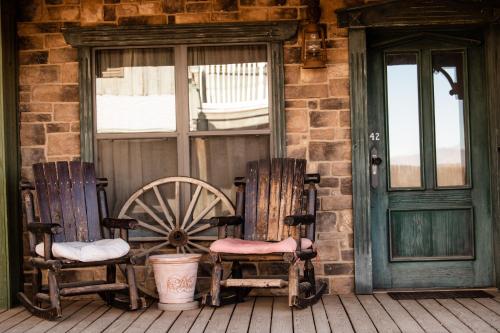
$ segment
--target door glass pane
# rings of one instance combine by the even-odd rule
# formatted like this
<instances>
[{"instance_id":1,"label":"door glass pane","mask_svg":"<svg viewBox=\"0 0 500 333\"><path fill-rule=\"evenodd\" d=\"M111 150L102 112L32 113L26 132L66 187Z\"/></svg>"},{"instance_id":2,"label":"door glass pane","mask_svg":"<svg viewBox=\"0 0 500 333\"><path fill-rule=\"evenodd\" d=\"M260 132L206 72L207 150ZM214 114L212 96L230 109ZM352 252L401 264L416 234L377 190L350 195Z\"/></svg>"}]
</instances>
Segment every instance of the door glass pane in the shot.
<instances>
[{"instance_id":1,"label":"door glass pane","mask_svg":"<svg viewBox=\"0 0 500 333\"><path fill-rule=\"evenodd\" d=\"M411 53L403 53L399 54L386 54L387 89L388 125L388 136L390 167L390 188L400 188L421 187L420 127L419 116L419 92L418 75L417 54Z\"/></svg>"},{"instance_id":2,"label":"door glass pane","mask_svg":"<svg viewBox=\"0 0 500 333\"><path fill-rule=\"evenodd\" d=\"M467 184L467 171L464 120L464 97L463 52L445 51L447 52L433 52L432 56L433 76L434 98L434 120L435 126L437 182L437 186L462 186Z\"/></svg>"},{"instance_id":3,"label":"door glass pane","mask_svg":"<svg viewBox=\"0 0 500 333\"><path fill-rule=\"evenodd\" d=\"M96 105L97 133L155 132L176 130L175 100L174 51L168 48L144 49L134 48L136 49L124 49L102 50L98 51L96 57L96 79L95 83L96 95Z\"/></svg>"},{"instance_id":4,"label":"door glass pane","mask_svg":"<svg viewBox=\"0 0 500 333\"><path fill-rule=\"evenodd\" d=\"M270 144L268 135L262 135L258 136L227 136L193 137L191 140L191 173L192 177L206 181L218 188L223 192L235 203L236 191L234 184L234 177L244 177L246 173L246 164L248 161L261 159L269 159L270 155L269 150Z\"/></svg>"},{"instance_id":5,"label":"door glass pane","mask_svg":"<svg viewBox=\"0 0 500 333\"><path fill-rule=\"evenodd\" d=\"M188 68L190 123L190 131L196 131L242 129L269 129L268 75L267 50L266 45L240 45L238 46L226 46L192 47L188 49Z\"/></svg>"}]
</instances>

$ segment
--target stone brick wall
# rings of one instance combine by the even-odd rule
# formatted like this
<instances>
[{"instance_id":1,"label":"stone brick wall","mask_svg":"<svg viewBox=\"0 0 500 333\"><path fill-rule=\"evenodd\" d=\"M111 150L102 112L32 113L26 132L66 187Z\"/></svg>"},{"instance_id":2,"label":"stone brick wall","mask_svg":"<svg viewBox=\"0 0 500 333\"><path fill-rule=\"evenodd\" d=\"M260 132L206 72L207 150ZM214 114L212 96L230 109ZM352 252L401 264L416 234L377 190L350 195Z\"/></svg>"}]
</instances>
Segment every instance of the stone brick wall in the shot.
<instances>
[{"instance_id":1,"label":"stone brick wall","mask_svg":"<svg viewBox=\"0 0 500 333\"><path fill-rule=\"evenodd\" d=\"M66 44L60 31L61 27L72 25L103 25L170 24L305 19L307 14L304 0L20 0L18 6L19 80L19 102L22 164L22 178L31 179L31 164L38 161L69 160L79 157L79 114L78 67L76 50ZM362 3L362 0L321 0L322 22L327 26L328 50L328 65L326 69L308 70L300 68L300 39L285 44L285 104L288 156L308 159L308 172L319 172L323 178L319 187L320 211L318 215L317 240L319 255L316 266L318 276L328 282L332 293L347 293L353 290L353 251L350 126L347 31L336 27L335 9Z\"/></svg>"}]
</instances>

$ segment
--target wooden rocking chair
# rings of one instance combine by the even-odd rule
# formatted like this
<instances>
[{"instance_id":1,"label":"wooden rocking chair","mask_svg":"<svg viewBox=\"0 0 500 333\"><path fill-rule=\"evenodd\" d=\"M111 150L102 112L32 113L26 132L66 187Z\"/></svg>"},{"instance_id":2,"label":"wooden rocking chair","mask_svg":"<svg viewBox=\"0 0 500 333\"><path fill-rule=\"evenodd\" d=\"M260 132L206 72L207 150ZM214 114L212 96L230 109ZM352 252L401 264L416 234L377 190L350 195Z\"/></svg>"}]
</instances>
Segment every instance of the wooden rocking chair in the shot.
<instances>
[{"instance_id":1,"label":"wooden rocking chair","mask_svg":"<svg viewBox=\"0 0 500 333\"><path fill-rule=\"evenodd\" d=\"M41 163L33 165L35 185L22 184L24 206L27 219L27 229L29 233L30 261L33 267L32 280L32 296L31 300L21 291L17 297L31 313L46 319L53 320L62 316L60 297L93 293L97 293L110 305L132 310L138 309L142 299L139 299L135 282L135 275L128 251L128 229L134 229L137 221L129 219L113 219L108 217L105 187L108 182L104 179L96 179L93 163L73 162ZM95 260L87 258L79 260L74 258L54 257L55 246L59 246L59 253L63 247L73 244L67 242L89 242L98 241L103 244L102 239L107 239L116 246L120 243L123 254L109 255L110 250L102 244L100 260ZM106 266L106 281L81 281L66 283L60 283L60 275L65 269L74 268ZM125 273L127 282L119 284L116 280L116 265L120 265ZM35 189L40 219L35 218L33 191ZM42 285L42 269L47 269L48 285ZM118 239L112 240L115 228L120 230L120 236L125 242ZM37 244L37 236L43 236L43 244ZM125 299L116 297L121 292L128 294ZM49 307L42 307L43 302L49 302ZM92 243L79 243L79 245L92 245L98 242Z\"/></svg>"},{"instance_id":2,"label":"wooden rocking chair","mask_svg":"<svg viewBox=\"0 0 500 333\"><path fill-rule=\"evenodd\" d=\"M317 289L313 265L311 261L317 254L312 245L315 235L316 200L317 194L315 185L320 179L318 174L305 175L306 160L298 159L272 159L271 164L268 160L252 161L247 164L247 177L234 180L237 187L236 204L236 216L210 218L210 223L218 228L219 240L212 243L210 256L213 264L210 291L203 298L203 303L214 306L243 301L253 287L275 287L288 288L289 306L304 308L317 302L326 289L326 284L322 283ZM241 261L253 262L270 261L285 261L288 265L288 280L263 277L252 279L242 279ZM223 281L222 262L232 261L231 276ZM233 228L233 238L226 238L228 226ZM304 261L303 276L300 275L299 261Z\"/></svg>"}]
</instances>

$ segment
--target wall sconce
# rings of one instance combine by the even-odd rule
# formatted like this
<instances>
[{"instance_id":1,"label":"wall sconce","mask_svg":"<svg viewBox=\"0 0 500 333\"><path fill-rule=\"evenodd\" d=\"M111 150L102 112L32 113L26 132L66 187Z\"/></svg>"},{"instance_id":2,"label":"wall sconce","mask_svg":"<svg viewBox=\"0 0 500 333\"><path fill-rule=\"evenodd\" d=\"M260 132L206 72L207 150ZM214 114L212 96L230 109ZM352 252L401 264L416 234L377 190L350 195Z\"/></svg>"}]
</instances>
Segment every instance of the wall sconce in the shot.
<instances>
[{"instance_id":1,"label":"wall sconce","mask_svg":"<svg viewBox=\"0 0 500 333\"><path fill-rule=\"evenodd\" d=\"M308 69L312 69L325 68L327 59L326 54L326 49L325 34L323 28L317 23L308 23L303 27L302 42L302 58L303 68Z\"/></svg>"},{"instance_id":2,"label":"wall sconce","mask_svg":"<svg viewBox=\"0 0 500 333\"><path fill-rule=\"evenodd\" d=\"M309 22L302 27L302 58L303 68L310 69L325 68L327 59L326 54L326 50L325 33L323 28L319 23L321 15L320 0L308 0L307 7Z\"/></svg>"}]
</instances>

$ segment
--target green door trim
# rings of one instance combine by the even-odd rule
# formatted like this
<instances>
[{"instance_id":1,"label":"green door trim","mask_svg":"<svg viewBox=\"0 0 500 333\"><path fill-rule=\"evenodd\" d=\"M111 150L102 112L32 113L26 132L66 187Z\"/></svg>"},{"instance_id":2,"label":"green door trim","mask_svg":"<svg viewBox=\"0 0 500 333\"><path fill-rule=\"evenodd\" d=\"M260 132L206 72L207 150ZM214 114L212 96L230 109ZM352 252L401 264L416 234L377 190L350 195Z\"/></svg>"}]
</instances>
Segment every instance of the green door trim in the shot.
<instances>
[{"instance_id":1,"label":"green door trim","mask_svg":"<svg viewBox=\"0 0 500 333\"><path fill-rule=\"evenodd\" d=\"M500 91L500 80L499 76L500 72L500 24L492 24L485 29L485 44L486 88L487 104L490 127L490 152L491 188L493 225L494 255L494 259L496 279L496 287L500 289L500 183L498 177L500 176L499 172L500 148L500 97L497 92Z\"/></svg>"},{"instance_id":2,"label":"green door trim","mask_svg":"<svg viewBox=\"0 0 500 333\"><path fill-rule=\"evenodd\" d=\"M366 32L364 28L349 29L349 56L350 78L351 119L352 135L352 162L353 212L355 271L355 291L359 294L369 294L373 292L372 262L372 243L371 234L370 211L369 144L367 96L367 65L366 42Z\"/></svg>"},{"instance_id":3,"label":"green door trim","mask_svg":"<svg viewBox=\"0 0 500 333\"><path fill-rule=\"evenodd\" d=\"M370 207L371 201L369 175L369 135L368 131L367 56L366 29L363 27L349 28L349 56L351 89L350 93L351 103L352 149L353 201L354 246L355 274L355 292L361 294L373 293L372 250ZM491 182L493 195L492 204L494 213L493 226L494 230L493 239L495 245L494 252L494 258L496 273L496 286L500 288L500 222L499 187L497 178L499 177L498 164L498 156L500 145L500 139L490 134L489 142L490 148L494 154L490 160ZM487 36L485 43L486 57L486 73L499 73L500 63L495 61L500 53L494 42L500 40L500 28L492 27L486 30ZM491 126L490 133L499 133L497 114L500 104L499 98L495 93L500 85L498 78L489 74L486 88L489 102L488 109L488 116Z\"/></svg>"},{"instance_id":4,"label":"green door trim","mask_svg":"<svg viewBox=\"0 0 500 333\"><path fill-rule=\"evenodd\" d=\"M1 29L0 40L0 164L0 290L0 308L9 308L17 303L16 294L22 286L21 276L22 268L22 227L20 218L19 181L19 142L17 104L17 82L16 43L15 2L4 2L0 3L0 25Z\"/></svg>"}]
</instances>

